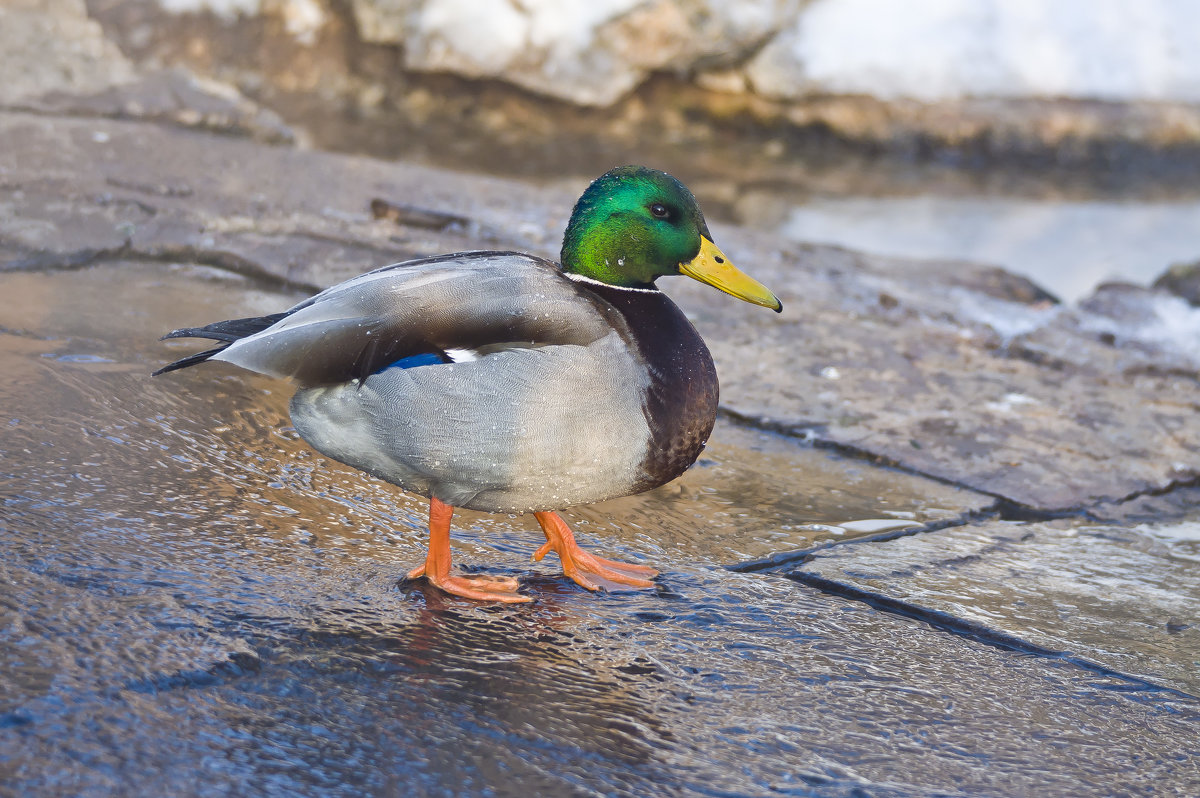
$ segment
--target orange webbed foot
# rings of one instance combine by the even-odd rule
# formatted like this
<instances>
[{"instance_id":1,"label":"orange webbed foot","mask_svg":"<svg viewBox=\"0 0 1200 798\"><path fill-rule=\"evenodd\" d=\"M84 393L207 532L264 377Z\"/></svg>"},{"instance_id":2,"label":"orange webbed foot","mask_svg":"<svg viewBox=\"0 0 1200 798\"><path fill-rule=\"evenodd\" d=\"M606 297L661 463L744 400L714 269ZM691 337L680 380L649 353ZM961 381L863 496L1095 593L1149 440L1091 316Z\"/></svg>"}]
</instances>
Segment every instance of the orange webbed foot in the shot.
<instances>
[{"instance_id":1,"label":"orange webbed foot","mask_svg":"<svg viewBox=\"0 0 1200 798\"><path fill-rule=\"evenodd\" d=\"M515 578L480 575L454 575L450 574L451 558L449 539L450 522L454 509L433 497L430 502L430 546L425 564L413 569L406 576L413 580L423 577L440 590L453 595L477 601L512 603L529 603L533 598L518 593L519 583Z\"/></svg>"},{"instance_id":2,"label":"orange webbed foot","mask_svg":"<svg viewBox=\"0 0 1200 798\"><path fill-rule=\"evenodd\" d=\"M602 590L616 592L631 589L646 589L655 587L651 579L659 574L651 567L611 560L594 555L579 547L569 526L555 512L539 512L534 514L548 539L532 556L533 561L539 561L550 551L556 552L561 560L564 574L581 586L592 591Z\"/></svg>"},{"instance_id":3,"label":"orange webbed foot","mask_svg":"<svg viewBox=\"0 0 1200 798\"><path fill-rule=\"evenodd\" d=\"M531 597L517 593L520 584L516 578L480 575L428 575L422 566L409 572L408 579L416 579L423 576L433 585L444 592L460 597L478 601L510 603L527 603L533 601Z\"/></svg>"}]
</instances>

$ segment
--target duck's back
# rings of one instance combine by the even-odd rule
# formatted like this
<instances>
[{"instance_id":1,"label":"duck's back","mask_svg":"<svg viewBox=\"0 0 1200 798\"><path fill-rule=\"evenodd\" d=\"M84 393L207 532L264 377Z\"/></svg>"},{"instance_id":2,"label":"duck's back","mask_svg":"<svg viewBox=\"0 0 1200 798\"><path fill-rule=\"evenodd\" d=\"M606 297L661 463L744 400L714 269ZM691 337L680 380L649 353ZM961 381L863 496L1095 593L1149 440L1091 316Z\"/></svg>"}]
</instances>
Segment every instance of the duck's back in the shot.
<instances>
[{"instance_id":1,"label":"duck's back","mask_svg":"<svg viewBox=\"0 0 1200 798\"><path fill-rule=\"evenodd\" d=\"M303 387L335 384L363 378L407 357L450 351L471 352L513 345L587 345L611 331L607 315L592 302L581 301L581 294L553 262L523 254L507 252L467 252L399 263L369 272L324 290L281 314L263 319L274 322L236 340L207 358L231 363L263 374L296 380Z\"/></svg>"}]
</instances>

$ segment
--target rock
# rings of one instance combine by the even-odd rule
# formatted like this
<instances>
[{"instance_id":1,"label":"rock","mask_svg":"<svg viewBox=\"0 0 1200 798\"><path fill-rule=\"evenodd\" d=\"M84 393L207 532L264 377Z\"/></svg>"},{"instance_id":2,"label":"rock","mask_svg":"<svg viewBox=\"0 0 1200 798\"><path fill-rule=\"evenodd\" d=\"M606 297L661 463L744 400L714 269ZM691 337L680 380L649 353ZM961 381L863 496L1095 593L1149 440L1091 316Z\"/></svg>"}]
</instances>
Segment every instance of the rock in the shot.
<instances>
[{"instance_id":1,"label":"rock","mask_svg":"<svg viewBox=\"0 0 1200 798\"><path fill-rule=\"evenodd\" d=\"M1157 289L1166 291L1183 299L1194 306L1200 307L1200 261L1177 264L1172 266L1155 280L1153 287Z\"/></svg>"},{"instance_id":2,"label":"rock","mask_svg":"<svg viewBox=\"0 0 1200 798\"><path fill-rule=\"evenodd\" d=\"M420 0L351 0L350 6L358 33L364 41L379 44L397 44L404 42L411 23L409 18L420 9Z\"/></svg>"},{"instance_id":3,"label":"rock","mask_svg":"<svg viewBox=\"0 0 1200 798\"><path fill-rule=\"evenodd\" d=\"M773 0L729 4L675 0L575 0L563 3L471 3L464 0L354 0L351 8L361 36L368 42L403 45L406 67L421 71L445 71L473 78L499 79L555 98L586 105L610 105L656 71L670 71L723 91L752 91L770 98L793 100L812 95L858 95L929 102L959 101L969 97L1058 97L1115 101L1195 102L1200 60L1185 55L1163 64L1160 52L1189 53L1187 35L1197 20L1195 10L1183 2L1164 2L1152 13L1140 8L1109 6L1100 14L1082 14L1078 3L1063 4L1051 12L1034 14L998 1L948 11L933 0L882 8L868 0L833 0L812 4Z\"/></svg>"},{"instance_id":4,"label":"rock","mask_svg":"<svg viewBox=\"0 0 1200 798\"><path fill-rule=\"evenodd\" d=\"M1111 795L1113 784L1147 785L1135 795L1196 795L1195 730L1200 701L1171 687L1196 679L1194 542L1105 525L999 523L984 496L723 421L702 461L678 482L638 496L567 512L582 540L598 552L663 568L657 591L592 595L528 556L541 540L530 518L458 512L454 528L456 563L473 571L520 576L536 603L516 608L477 606L400 579L425 549L424 501L315 454L298 439L286 415L290 386L220 364L152 379L148 372L183 347L156 339L175 324L276 311L299 297L216 269L114 258L79 272L0 272L0 342L4 519L0 526L0 740L7 790L17 795L93 795L493 796L519 790L538 795L725 795L752 796ZM330 203L330 217L370 191L469 183L467 176L289 150L170 128L142 140L150 165L127 176L145 181L170 165L157 162L156 144L177 146L176 177L195 187L184 209L162 200L162 216L217 219L222 179L201 180L208 140L221 156L262 154L261 161L238 161L250 182L282 167L327 168L328 195L305 199L294 192L323 186L284 172L264 184L264 224L276 226L277 253L305 251L304 217L285 229L277 203ZM850 535L927 521L922 533L889 541ZM744 560L815 543L836 543L781 562ZM536 206L539 193L507 185L511 199ZM153 125L100 121L110 131Z\"/></svg>"},{"instance_id":5,"label":"rock","mask_svg":"<svg viewBox=\"0 0 1200 798\"><path fill-rule=\"evenodd\" d=\"M949 14L930 8L854 16L860 0L800 4L792 0L758 0L730 5L704 0L607 0L590 3L467 3L462 0L271 0L189 0L158 4L116 0L91 7L109 35L142 63L183 65L196 73L236 83L307 123L313 140L328 148L396 154L399 140L419 139L404 149L427 158L427 138L440 139L440 162L462 167L464 151L492 170L522 146L521 163L545 163L545 172L580 171L581 155L611 166L610 152L637 152L682 172L713 138L738 139L752 149L791 140L899 156L903 160L1016 164L1041 174L1047 165L1074 168L1103 188L1148 168L1186 186L1194 183L1200 110L1185 98L1192 58L1172 60L1167 87L1107 68L1110 50L1094 50L1087 15L1066 8L1049 16L1062 49L1078 57L1079 69L1049 69L1081 93L1048 93L1024 72L1020 36L1044 35L1028 17L997 2ZM736 176L745 181L811 180L824 153L809 163L776 156L754 170L741 163ZM1153 60L1173 34L1140 24L1139 12L1105 11L1118 24L1132 13L1139 59ZM364 139L361 125L341 120L348 107L374 119L385 113L390 136L376 131ZM927 59L913 59L905 33L944 35ZM1086 90L1096 74L1120 96L1120 101L1094 99ZM1172 4L1163 13L1186 29L1192 10ZM978 91L979 63L985 63L999 90ZM1002 20L1007 35L990 37L988 19ZM486 154L499 138L509 155L490 159ZM859 45L868 33L880 44L876 54ZM438 97L431 109L421 98L431 92ZM949 72L930 78L929 69L944 66Z\"/></svg>"},{"instance_id":6,"label":"rock","mask_svg":"<svg viewBox=\"0 0 1200 798\"><path fill-rule=\"evenodd\" d=\"M267 143L286 144L295 143L296 136L277 114L249 100L227 84L196 77L181 69L148 72L129 82L88 95L54 92L25 105L40 112L142 119L163 122L183 127L211 130L222 134L247 136Z\"/></svg>"},{"instance_id":7,"label":"rock","mask_svg":"<svg viewBox=\"0 0 1200 798\"><path fill-rule=\"evenodd\" d=\"M1200 676L1193 665L1200 656L1200 628L1177 619L1195 617L1193 597L1200 595L1200 583L1194 565L1200 555L1200 524L1194 512L1190 519L1172 523L1146 523L1131 529L1075 520L1040 523L993 522L909 536L881 543L843 545L817 554L789 573L803 583L840 584L864 599L876 596L899 603L937 624L940 617L1019 649L1022 643L1103 670L1114 670L1192 695L1200 695Z\"/></svg>"},{"instance_id":8,"label":"rock","mask_svg":"<svg viewBox=\"0 0 1200 798\"><path fill-rule=\"evenodd\" d=\"M76 94L91 94L132 82L138 71L104 35L99 25L88 17L83 0L15 0L0 6L0 76L0 106L19 105L53 92Z\"/></svg>"},{"instance_id":9,"label":"rock","mask_svg":"<svg viewBox=\"0 0 1200 798\"><path fill-rule=\"evenodd\" d=\"M1195 794L1195 591L1196 374L1187 350L1150 332L1181 300L1115 285L1074 309L1056 305L1037 286L983 265L881 258L715 226L723 250L783 296L781 317L682 279L663 281L710 340L723 381L722 419L702 460L677 483L568 514L598 551L662 567L659 591L592 596L528 558L539 537L526 520L461 512L455 519L456 561L467 568L524 576L538 603L517 609L472 606L398 579L423 554L423 502L310 452L289 427L286 385L220 365L151 379L175 347L156 338L172 326L277 311L316 288L404 257L475 248L515 248L553 256L581 180L538 186L441 169L277 146L151 115L0 110L0 393L5 516L0 526L0 747L16 794L371 794L488 795L514 787L538 794L956 794L1107 795L1118 782L1146 794ZM1006 521L1067 505L1076 511L1060 521ZM191 95L201 120L215 111Z\"/></svg>"},{"instance_id":10,"label":"rock","mask_svg":"<svg viewBox=\"0 0 1200 798\"><path fill-rule=\"evenodd\" d=\"M196 77L182 70L142 70L130 62L104 35L99 25L88 17L82 0L25 0L0 7L0 76L0 106L15 107L50 114L70 114L152 119L188 127L200 127L253 137L270 142L292 142L294 135L273 112L261 108L228 85Z\"/></svg>"},{"instance_id":11,"label":"rock","mask_svg":"<svg viewBox=\"0 0 1200 798\"><path fill-rule=\"evenodd\" d=\"M1200 427L1194 398L1200 365L1193 337L1159 337L1157 324L1121 327L1123 338L1110 341L1104 335L1116 322L1099 312L1049 305L1034 292L1021 292L1034 303L1014 302L1006 289L997 298L979 288L993 285L994 272L982 266L874 258L823 247L763 247L762 239L736 238L722 247L780 294L786 313L769 321L730 315L689 284L675 286L710 340L721 371L722 400L734 414L771 427L812 438L1043 511L1062 510L1169 488L1200 475ZM1195 318L1184 317L1187 330Z\"/></svg>"},{"instance_id":12,"label":"rock","mask_svg":"<svg viewBox=\"0 0 1200 798\"><path fill-rule=\"evenodd\" d=\"M1100 504L1092 510L1091 514L1100 521L1115 525L1133 526L1143 524L1173 524L1186 521L1195 514L1196 507L1200 507L1200 484L1180 486L1174 490L1161 494L1148 494L1126 501Z\"/></svg>"},{"instance_id":13,"label":"rock","mask_svg":"<svg viewBox=\"0 0 1200 798\"><path fill-rule=\"evenodd\" d=\"M1079 323L1082 329L1097 335L1104 343L1118 346L1122 344L1153 355L1152 359L1162 365L1173 360L1179 369L1200 370L1200 310L1194 309L1178 297L1166 296L1139 286L1122 283L1107 283L1099 286L1093 295L1080 303Z\"/></svg>"},{"instance_id":14,"label":"rock","mask_svg":"<svg viewBox=\"0 0 1200 798\"><path fill-rule=\"evenodd\" d=\"M192 133L150 123L83 118L51 118L30 114L7 114L0 121L7 147L0 154L0 173L13 180L0 199L13 213L0 216L0 250L7 269L73 268L120 255L160 260L194 259L272 281L315 287L403 258L479 247L528 249L554 255L559 242L538 245L524 240L519 232L531 225L564 224L574 196L559 194L554 211L540 207L533 189L499 181L455 178L450 173L400 166L403 182L380 183L377 161L342 156L316 155L324 165L313 171L306 153L232 137L188 138ZM394 221L373 219L372 200L416 196L433 215L448 214L474 222L431 231L426 225L398 230ZM63 201L77 210L62 216Z\"/></svg>"},{"instance_id":15,"label":"rock","mask_svg":"<svg viewBox=\"0 0 1200 798\"><path fill-rule=\"evenodd\" d=\"M665 0L606 0L540 5L496 3L488 5L481 21L479 6L460 0L429 0L380 5L360 0L355 5L356 18L367 22L366 36L370 41L403 43L406 66L417 71L454 73L473 78L504 79L529 90L582 105L610 106L658 70L687 75L698 68L728 66L768 35L780 21L781 9L788 5L767 0L739 4L735 10L727 4L706 2L684 4Z\"/></svg>"}]
</instances>

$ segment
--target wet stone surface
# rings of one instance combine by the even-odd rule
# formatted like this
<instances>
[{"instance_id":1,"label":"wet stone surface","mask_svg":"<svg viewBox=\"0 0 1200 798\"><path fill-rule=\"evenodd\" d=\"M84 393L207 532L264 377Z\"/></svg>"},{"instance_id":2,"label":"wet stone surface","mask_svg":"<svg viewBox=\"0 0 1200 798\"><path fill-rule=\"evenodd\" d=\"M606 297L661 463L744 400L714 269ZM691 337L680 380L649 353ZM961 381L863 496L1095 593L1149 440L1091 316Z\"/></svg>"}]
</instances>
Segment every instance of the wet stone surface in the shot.
<instances>
[{"instance_id":1,"label":"wet stone surface","mask_svg":"<svg viewBox=\"0 0 1200 798\"><path fill-rule=\"evenodd\" d=\"M1200 700L1051 656L1033 656L770 573L737 573L726 566L879 528L853 521L908 521L928 525L986 515L991 499L727 422L720 424L709 451L680 482L640 496L572 511L580 532L599 551L647 563L665 571L656 592L590 595L529 556L540 537L528 519L464 513L456 521L457 556L461 566L522 576L536 604L508 609L472 605L397 579L423 552L424 503L307 450L286 420L287 386L223 367L151 379L147 373L171 355L154 337L182 311L212 318L271 311L296 299L209 268L120 262L62 274L1 274L3 592L0 593L0 772L10 794L1188 795L1200 786L1194 754ZM1049 560L1032 541L996 567L1022 562L1024 581L1013 597L1036 598L1051 568L1082 572L1069 556L1063 526L1044 526ZM800 568L921 541L950 555L961 548L956 527L886 542L834 545ZM940 589L993 624L1013 603L992 590L994 573L967 574L960 591ZM1074 640L1077 619L1045 612L1033 602L1023 610L1036 619L1012 631ZM1193 542L1151 556L1194 557ZM1183 561L1149 587L1167 592ZM892 557L892 572L920 557ZM976 535L996 534L996 525L971 526ZM1168 638L1192 645L1191 629ZM886 580L893 589L905 588L903 574Z\"/></svg>"},{"instance_id":2,"label":"wet stone surface","mask_svg":"<svg viewBox=\"0 0 1200 798\"><path fill-rule=\"evenodd\" d=\"M1076 520L1034 523L996 521L867 545L850 545L824 551L788 574L811 585L832 582L866 600L885 599L902 602L917 613L941 614L978 626L981 634L997 633L1088 664L1134 676L1193 695L1200 694L1200 626L1197 611L1200 588L1200 513L1188 520L1123 527Z\"/></svg>"},{"instance_id":3,"label":"wet stone surface","mask_svg":"<svg viewBox=\"0 0 1200 798\"><path fill-rule=\"evenodd\" d=\"M298 439L287 417L288 386L218 365L151 380L148 372L185 350L155 339L173 327L281 310L311 290L392 261L464 249L521 249L552 257L579 185L540 186L260 143L289 141L270 115L171 75L125 75L94 96L23 97L0 117L0 622L0 794L287 794L1072 795L1190 795L1200 793L1195 741L1200 724L1196 485L1200 469L1200 311L1168 292L1109 285L1079 305L1059 306L1033 283L981 265L878 258L717 226L716 239L735 262L779 292L787 310L779 318L682 280L663 281L710 342L722 380L722 416L702 460L676 482L649 493L565 512L592 549L663 570L656 592L593 596L528 556L541 541L532 519L463 512L455 516L456 561L463 568L522 577L531 607L477 607L398 580L424 554L424 501L317 456Z\"/></svg>"},{"instance_id":4,"label":"wet stone surface","mask_svg":"<svg viewBox=\"0 0 1200 798\"><path fill-rule=\"evenodd\" d=\"M703 297L702 286L678 285L668 289L686 299L721 366L723 399L730 411L764 425L870 455L1037 510L1074 510L1195 481L1200 471L1200 391L1200 314L1179 298L1142 289L1103 289L1079 307L1050 304L1019 277L997 282L995 271L971 264L902 261L816 247L754 249L756 243L733 235L727 251L749 248L755 274L777 289L788 313L766 322L725 311Z\"/></svg>"}]
</instances>

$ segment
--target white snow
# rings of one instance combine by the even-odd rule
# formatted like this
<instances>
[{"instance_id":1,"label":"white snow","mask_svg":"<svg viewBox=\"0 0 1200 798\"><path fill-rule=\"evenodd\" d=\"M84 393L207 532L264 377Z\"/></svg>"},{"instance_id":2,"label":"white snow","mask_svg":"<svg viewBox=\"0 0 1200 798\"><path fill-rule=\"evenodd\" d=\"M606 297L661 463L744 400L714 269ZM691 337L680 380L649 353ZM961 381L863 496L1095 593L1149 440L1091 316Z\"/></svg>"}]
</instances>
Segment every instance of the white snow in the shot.
<instances>
[{"instance_id":1,"label":"white snow","mask_svg":"<svg viewBox=\"0 0 1200 798\"><path fill-rule=\"evenodd\" d=\"M1177 352L1200 363L1200 308L1193 307L1180 297L1157 293L1151 297L1147 307L1151 313L1150 317L1140 322L1113 319L1097 314L1089 314L1083 318L1085 328L1098 332L1108 332L1122 340L1130 340L1161 347Z\"/></svg>"},{"instance_id":2,"label":"white snow","mask_svg":"<svg viewBox=\"0 0 1200 798\"><path fill-rule=\"evenodd\" d=\"M866 94L888 99L905 97L928 101L971 97L1069 97L1120 101L1139 100L1200 101L1200 3L1188 0L913 0L816 0L803 10L797 24L763 50L747 71L754 86L767 94L793 97L805 91Z\"/></svg>"},{"instance_id":3,"label":"white snow","mask_svg":"<svg viewBox=\"0 0 1200 798\"><path fill-rule=\"evenodd\" d=\"M231 21L240 16L254 16L259 14L262 9L262 3L258 0L157 0L163 9L169 12L177 14L210 12L227 21Z\"/></svg>"},{"instance_id":4,"label":"white snow","mask_svg":"<svg viewBox=\"0 0 1200 798\"><path fill-rule=\"evenodd\" d=\"M815 0L804 4L781 0L468 0L350 0L366 39L403 45L408 68L504 80L582 104L610 104L656 69L696 75L698 82L741 89L747 85L768 96L791 98L812 92L862 94L888 99L951 100L967 97L1048 97L1187 102L1200 101L1200 2L1185 0ZM310 43L327 18L320 0L158 0L162 7L176 13L210 11L228 20L265 13L282 14L287 29L302 43Z\"/></svg>"}]
</instances>

